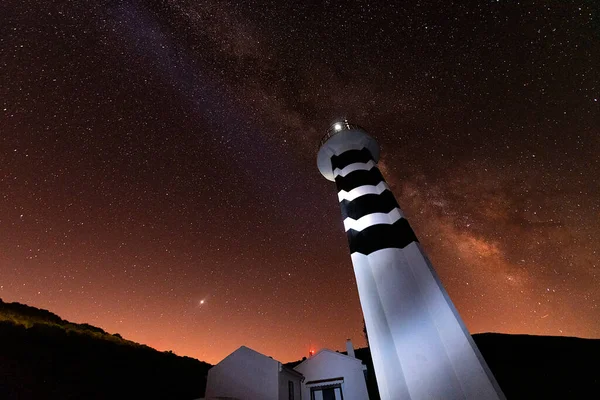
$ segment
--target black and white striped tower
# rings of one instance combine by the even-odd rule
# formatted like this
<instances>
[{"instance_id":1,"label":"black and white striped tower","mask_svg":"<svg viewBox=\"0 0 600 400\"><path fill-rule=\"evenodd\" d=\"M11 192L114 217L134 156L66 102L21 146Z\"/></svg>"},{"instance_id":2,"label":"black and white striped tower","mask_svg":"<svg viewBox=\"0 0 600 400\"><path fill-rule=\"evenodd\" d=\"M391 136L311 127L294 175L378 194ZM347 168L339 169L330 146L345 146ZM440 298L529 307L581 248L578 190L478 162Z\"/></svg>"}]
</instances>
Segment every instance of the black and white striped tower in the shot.
<instances>
[{"instance_id":1,"label":"black and white striped tower","mask_svg":"<svg viewBox=\"0 0 600 400\"><path fill-rule=\"evenodd\" d=\"M347 236L380 394L383 400L424 399L466 399L481 400L505 398L418 241L378 168L379 146L362 128L344 121L333 124L321 142L317 161L320 172L329 180L336 182L344 226Z\"/></svg>"}]
</instances>

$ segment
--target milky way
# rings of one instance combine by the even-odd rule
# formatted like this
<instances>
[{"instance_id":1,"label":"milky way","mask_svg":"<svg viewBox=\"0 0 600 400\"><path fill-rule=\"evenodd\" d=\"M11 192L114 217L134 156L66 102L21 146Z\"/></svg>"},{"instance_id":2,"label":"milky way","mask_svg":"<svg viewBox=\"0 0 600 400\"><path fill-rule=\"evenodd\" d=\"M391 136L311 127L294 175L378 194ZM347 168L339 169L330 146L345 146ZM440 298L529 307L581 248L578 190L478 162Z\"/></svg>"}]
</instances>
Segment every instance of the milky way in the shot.
<instances>
[{"instance_id":1,"label":"milky way","mask_svg":"<svg viewBox=\"0 0 600 400\"><path fill-rule=\"evenodd\" d=\"M151 1L39 2L7 0L0 7L0 298L51 310L69 320L87 322L154 347L215 362L243 344L286 362L307 354L309 346L341 349L347 337L364 346L362 317L334 185L322 178L316 166L317 143L333 120L344 117L365 127L382 145L380 167L471 332L499 332L600 337L600 181L600 23L596 2L483 2L470 6L448 2L409 2L391 7L387 2L356 1L350 6L341 3L235 2L177 0Z\"/></svg>"}]
</instances>

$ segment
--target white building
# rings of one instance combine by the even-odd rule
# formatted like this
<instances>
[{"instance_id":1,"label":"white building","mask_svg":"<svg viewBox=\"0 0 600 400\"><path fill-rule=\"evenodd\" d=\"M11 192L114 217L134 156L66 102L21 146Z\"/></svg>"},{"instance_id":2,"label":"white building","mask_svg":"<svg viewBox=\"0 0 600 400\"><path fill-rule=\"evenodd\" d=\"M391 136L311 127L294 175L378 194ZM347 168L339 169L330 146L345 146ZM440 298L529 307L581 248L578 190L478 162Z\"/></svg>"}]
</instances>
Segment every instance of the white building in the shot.
<instances>
[{"instance_id":1,"label":"white building","mask_svg":"<svg viewBox=\"0 0 600 400\"><path fill-rule=\"evenodd\" d=\"M325 348L298 365L294 369L302 374L305 379L302 385L302 399L311 400L369 400L365 378L366 366L358 359L354 357L354 351L349 340L348 356Z\"/></svg>"},{"instance_id":2,"label":"white building","mask_svg":"<svg viewBox=\"0 0 600 400\"><path fill-rule=\"evenodd\" d=\"M283 366L280 362L246 347L242 346L209 370L205 398L210 400L301 400L300 387L303 377L300 373Z\"/></svg>"},{"instance_id":3,"label":"white building","mask_svg":"<svg viewBox=\"0 0 600 400\"><path fill-rule=\"evenodd\" d=\"M366 367L360 360L355 358L351 342L347 341L348 356L325 348L299 364L293 369L287 368L277 361L244 346L235 351L209 370L205 398L209 400L363 400L369 400L365 378Z\"/></svg>"}]
</instances>

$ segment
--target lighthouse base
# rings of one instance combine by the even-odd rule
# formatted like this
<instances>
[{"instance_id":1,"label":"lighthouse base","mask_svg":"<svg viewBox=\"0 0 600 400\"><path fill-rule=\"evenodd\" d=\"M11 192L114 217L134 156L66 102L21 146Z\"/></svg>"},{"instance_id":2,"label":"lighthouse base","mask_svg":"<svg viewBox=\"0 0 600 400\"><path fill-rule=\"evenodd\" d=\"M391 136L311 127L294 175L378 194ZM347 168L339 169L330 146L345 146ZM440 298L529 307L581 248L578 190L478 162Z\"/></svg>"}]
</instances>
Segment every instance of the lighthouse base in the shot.
<instances>
[{"instance_id":1,"label":"lighthouse base","mask_svg":"<svg viewBox=\"0 0 600 400\"><path fill-rule=\"evenodd\" d=\"M487 366L433 268L424 254L418 242L413 242L403 248L387 248L365 255L356 252L351 255L376 375L381 398L385 400L418 399L505 399L495 379Z\"/></svg>"}]
</instances>

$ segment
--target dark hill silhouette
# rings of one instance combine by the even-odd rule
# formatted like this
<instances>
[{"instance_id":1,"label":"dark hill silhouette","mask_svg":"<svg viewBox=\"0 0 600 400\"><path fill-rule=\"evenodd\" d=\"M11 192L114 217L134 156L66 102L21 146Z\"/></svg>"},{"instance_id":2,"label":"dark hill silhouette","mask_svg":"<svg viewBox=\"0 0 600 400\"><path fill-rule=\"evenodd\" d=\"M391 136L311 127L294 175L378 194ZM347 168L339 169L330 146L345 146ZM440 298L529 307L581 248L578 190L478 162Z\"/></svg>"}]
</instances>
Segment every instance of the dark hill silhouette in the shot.
<instances>
[{"instance_id":1,"label":"dark hill silhouette","mask_svg":"<svg viewBox=\"0 0 600 400\"><path fill-rule=\"evenodd\" d=\"M508 399L600 399L600 368L598 364L600 357L600 339L587 339L568 337L521 335L511 335L491 333L473 335L474 340Z\"/></svg>"},{"instance_id":2,"label":"dark hill silhouette","mask_svg":"<svg viewBox=\"0 0 600 400\"><path fill-rule=\"evenodd\" d=\"M160 352L149 347L124 339L118 334L110 334L92 325L71 323L48 311L17 303L5 303L0 300L0 399L87 399L175 399L190 400L204 396L207 372L211 365L188 357L180 357L170 352ZM590 339L485 333L472 335L508 399L585 399L600 398L600 339ZM379 400L369 348L355 349L356 356L368 366L367 383L371 400ZM285 364L291 368L302 361Z\"/></svg>"},{"instance_id":3,"label":"dark hill silhouette","mask_svg":"<svg viewBox=\"0 0 600 400\"><path fill-rule=\"evenodd\" d=\"M17 303L5 303L0 300L0 399L176 399L189 400L202 397L205 391L206 375L211 365L188 357L181 357L169 352L160 352L147 346L123 339L119 334L112 335L93 325L71 323L48 311Z\"/></svg>"},{"instance_id":4,"label":"dark hill silhouette","mask_svg":"<svg viewBox=\"0 0 600 400\"><path fill-rule=\"evenodd\" d=\"M600 339L586 339L566 337L499 334L495 333L473 334L474 340L497 380L508 400L555 399L600 399L600 394ZM379 396L374 375L370 352L368 348L355 349L355 355L368 367L367 383L370 400L378 400ZM295 367L301 360L285 364L289 367Z\"/></svg>"}]
</instances>

